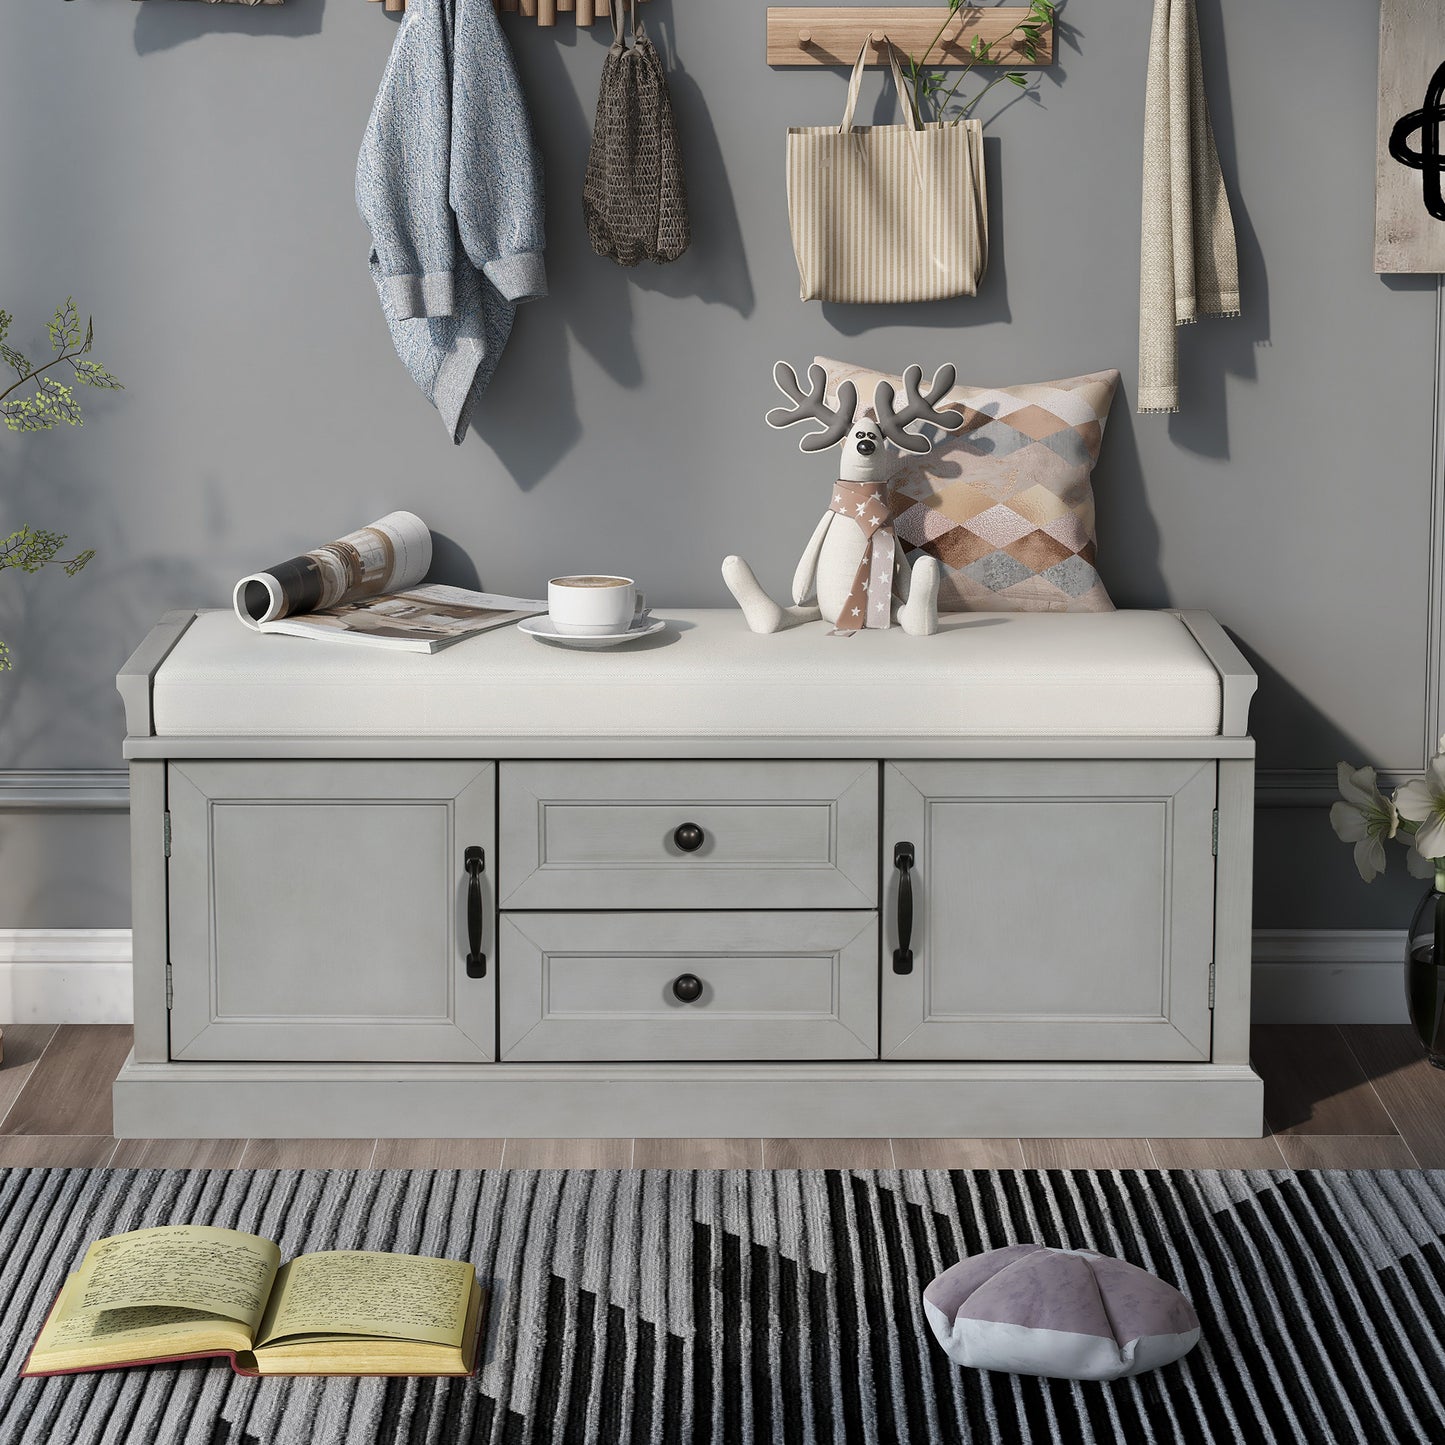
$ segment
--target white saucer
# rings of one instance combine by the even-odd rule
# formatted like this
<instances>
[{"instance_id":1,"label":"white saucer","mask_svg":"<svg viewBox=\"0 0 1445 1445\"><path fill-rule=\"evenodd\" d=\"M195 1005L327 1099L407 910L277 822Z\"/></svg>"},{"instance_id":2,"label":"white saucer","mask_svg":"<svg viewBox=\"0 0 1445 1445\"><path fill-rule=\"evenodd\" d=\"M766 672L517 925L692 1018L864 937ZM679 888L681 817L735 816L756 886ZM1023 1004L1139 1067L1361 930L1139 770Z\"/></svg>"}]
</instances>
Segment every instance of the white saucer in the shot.
<instances>
[{"instance_id":1,"label":"white saucer","mask_svg":"<svg viewBox=\"0 0 1445 1445\"><path fill-rule=\"evenodd\" d=\"M666 624L663 620L647 617L622 632L611 634L571 634L558 631L550 617L544 614L525 619L517 624L519 631L546 642L586 650L595 650L608 648L650 636L664 629Z\"/></svg>"}]
</instances>

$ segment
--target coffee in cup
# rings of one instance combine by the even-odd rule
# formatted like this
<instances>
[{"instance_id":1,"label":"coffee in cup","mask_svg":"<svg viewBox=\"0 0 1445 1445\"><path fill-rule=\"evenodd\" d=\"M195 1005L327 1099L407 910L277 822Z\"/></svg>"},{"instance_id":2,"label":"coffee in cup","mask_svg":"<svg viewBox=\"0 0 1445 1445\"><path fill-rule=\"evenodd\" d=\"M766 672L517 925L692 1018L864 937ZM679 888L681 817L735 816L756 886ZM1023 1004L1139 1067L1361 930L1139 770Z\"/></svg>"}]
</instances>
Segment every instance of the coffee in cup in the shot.
<instances>
[{"instance_id":1,"label":"coffee in cup","mask_svg":"<svg viewBox=\"0 0 1445 1445\"><path fill-rule=\"evenodd\" d=\"M608 575L581 574L551 579L548 584L549 618L560 633L575 635L609 635L626 631L645 604L632 579Z\"/></svg>"}]
</instances>

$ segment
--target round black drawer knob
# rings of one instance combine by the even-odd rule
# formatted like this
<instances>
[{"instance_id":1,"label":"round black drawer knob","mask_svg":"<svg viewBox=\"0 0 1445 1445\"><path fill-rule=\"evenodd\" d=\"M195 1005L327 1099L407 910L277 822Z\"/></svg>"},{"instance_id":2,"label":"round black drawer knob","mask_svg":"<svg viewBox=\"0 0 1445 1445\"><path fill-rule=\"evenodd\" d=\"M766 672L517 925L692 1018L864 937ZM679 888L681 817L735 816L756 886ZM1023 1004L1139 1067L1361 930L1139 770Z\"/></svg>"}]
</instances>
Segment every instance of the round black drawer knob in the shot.
<instances>
[{"instance_id":1,"label":"round black drawer knob","mask_svg":"<svg viewBox=\"0 0 1445 1445\"><path fill-rule=\"evenodd\" d=\"M674 844L682 851L689 853L697 851L702 845L705 840L705 834L701 827L691 822L681 824L674 832L673 837Z\"/></svg>"},{"instance_id":2,"label":"round black drawer knob","mask_svg":"<svg viewBox=\"0 0 1445 1445\"><path fill-rule=\"evenodd\" d=\"M693 974L683 974L674 981L672 988L674 996L683 1004L695 1002L701 997L703 990L703 982Z\"/></svg>"}]
</instances>

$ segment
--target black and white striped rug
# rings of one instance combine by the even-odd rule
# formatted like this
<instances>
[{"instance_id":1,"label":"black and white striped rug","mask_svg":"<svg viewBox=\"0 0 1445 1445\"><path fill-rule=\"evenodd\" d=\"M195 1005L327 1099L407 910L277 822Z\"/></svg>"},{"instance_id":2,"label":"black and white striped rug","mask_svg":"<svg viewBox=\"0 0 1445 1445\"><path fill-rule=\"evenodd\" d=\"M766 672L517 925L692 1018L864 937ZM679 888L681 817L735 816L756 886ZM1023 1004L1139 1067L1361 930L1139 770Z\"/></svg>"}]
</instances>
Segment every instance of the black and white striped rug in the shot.
<instances>
[{"instance_id":1,"label":"black and white striped rug","mask_svg":"<svg viewBox=\"0 0 1445 1445\"><path fill-rule=\"evenodd\" d=\"M879 1172L293 1172L14 1170L0 1174L4 1365L0 1380L0 1440L6 1445L400 1445L763 1442L1089 1442L1204 1441L1445 1441L1445 1173ZM476 1380L241 1380L222 1362L22 1382L17 1373L59 1285L95 1236L181 1220L237 1227L278 1239L284 1257L325 1247L392 1249L473 1259L490 1289L484 1364ZM1194 1301L1204 1342L1182 1362L1136 1380L1080 1385L956 1369L932 1341L917 1301L921 1285L961 1255L1026 1240L1116 1254L1168 1278Z\"/></svg>"}]
</instances>

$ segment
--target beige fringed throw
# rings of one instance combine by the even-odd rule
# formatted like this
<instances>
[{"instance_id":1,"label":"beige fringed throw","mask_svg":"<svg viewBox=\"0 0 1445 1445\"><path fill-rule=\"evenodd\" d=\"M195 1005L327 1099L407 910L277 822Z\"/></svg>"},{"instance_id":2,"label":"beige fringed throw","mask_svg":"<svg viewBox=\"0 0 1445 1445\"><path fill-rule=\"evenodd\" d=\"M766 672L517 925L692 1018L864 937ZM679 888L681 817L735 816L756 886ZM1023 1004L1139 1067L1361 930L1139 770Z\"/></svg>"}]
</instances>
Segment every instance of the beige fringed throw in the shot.
<instances>
[{"instance_id":1,"label":"beige fringed throw","mask_svg":"<svg viewBox=\"0 0 1445 1445\"><path fill-rule=\"evenodd\" d=\"M1148 68L1144 143L1141 260L1139 412L1178 412L1179 406L1177 327L1205 315L1239 315L1240 303L1235 233L1211 127L1204 87L1194 0L1155 0Z\"/></svg>"}]
</instances>

